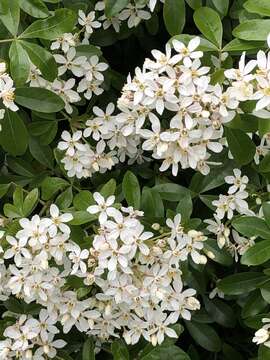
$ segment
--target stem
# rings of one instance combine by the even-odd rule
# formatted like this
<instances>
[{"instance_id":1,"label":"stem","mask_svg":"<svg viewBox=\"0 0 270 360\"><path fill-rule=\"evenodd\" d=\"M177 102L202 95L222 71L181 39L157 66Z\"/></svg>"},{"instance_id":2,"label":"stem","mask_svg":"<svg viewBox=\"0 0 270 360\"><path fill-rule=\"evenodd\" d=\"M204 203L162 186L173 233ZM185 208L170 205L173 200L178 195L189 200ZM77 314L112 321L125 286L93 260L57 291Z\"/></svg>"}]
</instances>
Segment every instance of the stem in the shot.
<instances>
[{"instance_id":1,"label":"stem","mask_svg":"<svg viewBox=\"0 0 270 360\"><path fill-rule=\"evenodd\" d=\"M11 42L15 40L14 38L10 38L8 39L2 39L1 38L0 43Z\"/></svg>"}]
</instances>

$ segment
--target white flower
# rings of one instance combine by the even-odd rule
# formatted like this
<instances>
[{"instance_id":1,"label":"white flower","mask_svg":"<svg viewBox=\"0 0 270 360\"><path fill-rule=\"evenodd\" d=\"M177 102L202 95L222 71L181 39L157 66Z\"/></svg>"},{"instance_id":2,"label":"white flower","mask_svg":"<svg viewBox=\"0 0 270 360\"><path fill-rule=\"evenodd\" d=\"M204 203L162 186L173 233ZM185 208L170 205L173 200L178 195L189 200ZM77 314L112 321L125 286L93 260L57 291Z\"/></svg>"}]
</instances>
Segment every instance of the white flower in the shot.
<instances>
[{"instance_id":1,"label":"white flower","mask_svg":"<svg viewBox=\"0 0 270 360\"><path fill-rule=\"evenodd\" d=\"M1 76L0 79L0 99L2 99L4 106L12 111L16 111L19 109L15 103L14 104L15 96L15 92L14 94L15 89L13 85L13 81L8 75L6 76Z\"/></svg>"},{"instance_id":2,"label":"white flower","mask_svg":"<svg viewBox=\"0 0 270 360\"><path fill-rule=\"evenodd\" d=\"M101 224L107 221L107 217L110 216L114 216L117 210L113 207L110 205L113 205L115 200L115 196L110 196L105 200L103 196L100 193L96 192L93 195L95 202L96 200L97 205L92 205L87 208L87 211L91 214L95 214L99 213L99 221Z\"/></svg>"},{"instance_id":3,"label":"white flower","mask_svg":"<svg viewBox=\"0 0 270 360\"><path fill-rule=\"evenodd\" d=\"M71 47L64 56L58 54L54 55L54 57L57 63L62 64L58 69L58 75L60 76L64 74L67 70L69 70L77 77L81 77L83 76L85 72L85 68L84 67L87 61L87 57L86 56L82 56L76 57L76 49L73 47Z\"/></svg>"},{"instance_id":4,"label":"white flower","mask_svg":"<svg viewBox=\"0 0 270 360\"><path fill-rule=\"evenodd\" d=\"M92 11L86 16L84 12L81 10L79 10L79 16L78 20L79 24L85 27L85 29L86 33L91 34L93 33L94 29L101 27L101 23L100 22L95 20L95 13L96 12Z\"/></svg>"},{"instance_id":5,"label":"white flower","mask_svg":"<svg viewBox=\"0 0 270 360\"><path fill-rule=\"evenodd\" d=\"M87 259L89 255L89 251L86 249L81 250L79 246L74 244L74 245L71 246L69 257L73 264L71 274L75 274L80 270L82 274L86 273L87 269L87 267L84 261L87 260Z\"/></svg>"},{"instance_id":6,"label":"white flower","mask_svg":"<svg viewBox=\"0 0 270 360\"><path fill-rule=\"evenodd\" d=\"M172 44L175 50L180 54L182 58L187 58L196 59L202 57L203 55L202 51L194 51L200 44L200 38L198 37L194 37L193 40L192 38L186 47L181 41L175 40L172 41Z\"/></svg>"},{"instance_id":7,"label":"white flower","mask_svg":"<svg viewBox=\"0 0 270 360\"><path fill-rule=\"evenodd\" d=\"M63 35L59 37L53 42L52 43L50 48L52 49L50 50L56 50L61 48L64 53L68 52L68 51L70 47L74 47L76 44L75 36L71 33L64 33Z\"/></svg>"},{"instance_id":8,"label":"white flower","mask_svg":"<svg viewBox=\"0 0 270 360\"><path fill-rule=\"evenodd\" d=\"M237 192L239 189L239 191L243 191L248 183L248 177L244 175L242 178L241 174L241 170L237 169L233 169L234 176L226 176L225 178L225 182L229 184L234 184L229 188L228 192L229 194L233 194Z\"/></svg>"},{"instance_id":9,"label":"white flower","mask_svg":"<svg viewBox=\"0 0 270 360\"><path fill-rule=\"evenodd\" d=\"M58 208L54 203L50 207L50 212L52 223L49 228L48 230L51 237L54 237L57 233L58 228L64 233L69 234L70 230L69 226L64 223L71 221L73 218L72 214L68 213L62 214L60 216L60 212Z\"/></svg>"},{"instance_id":10,"label":"white flower","mask_svg":"<svg viewBox=\"0 0 270 360\"><path fill-rule=\"evenodd\" d=\"M75 84L75 79L71 78L66 81L60 80L62 81L55 79L51 86L51 90L55 92L57 94L64 100L65 104L65 109L69 114L73 111L72 107L70 103L78 102L80 99L80 97L76 91L72 90Z\"/></svg>"},{"instance_id":11,"label":"white flower","mask_svg":"<svg viewBox=\"0 0 270 360\"><path fill-rule=\"evenodd\" d=\"M65 130L62 134L61 136L64 141L60 141L58 145L58 148L61 150L65 150L66 152L69 156L73 156L75 153L76 149L82 151L84 151L84 145L78 140L80 140L82 136L82 132L80 131L76 131L71 137L70 133Z\"/></svg>"}]
</instances>

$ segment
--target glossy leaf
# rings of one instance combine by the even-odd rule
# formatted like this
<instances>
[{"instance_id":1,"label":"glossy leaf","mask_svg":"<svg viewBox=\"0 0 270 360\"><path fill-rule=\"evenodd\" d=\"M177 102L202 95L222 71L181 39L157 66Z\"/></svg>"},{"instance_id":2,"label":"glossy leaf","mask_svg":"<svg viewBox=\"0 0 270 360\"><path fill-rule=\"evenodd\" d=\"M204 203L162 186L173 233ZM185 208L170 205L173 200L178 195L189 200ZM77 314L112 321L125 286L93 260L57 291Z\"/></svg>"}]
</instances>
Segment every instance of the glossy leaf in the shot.
<instances>
[{"instance_id":1,"label":"glossy leaf","mask_svg":"<svg viewBox=\"0 0 270 360\"><path fill-rule=\"evenodd\" d=\"M42 0L19 0L19 4L21 9L28 14L33 17L38 18L45 18L49 16L50 14L48 9Z\"/></svg>"},{"instance_id":2,"label":"glossy leaf","mask_svg":"<svg viewBox=\"0 0 270 360\"><path fill-rule=\"evenodd\" d=\"M19 42L17 41L13 41L10 47L9 53L10 63L10 67L11 75L13 79L15 82L16 86L20 86L24 85L27 80L29 76L30 70L30 64L28 56L26 52Z\"/></svg>"},{"instance_id":3,"label":"glossy leaf","mask_svg":"<svg viewBox=\"0 0 270 360\"><path fill-rule=\"evenodd\" d=\"M46 113L50 113L57 112L63 109L65 105L63 100L57 95L51 91L43 88L30 88L32 87L26 88L17 88L15 92L16 97L15 99L16 103L25 107L29 109L37 111Z\"/></svg>"},{"instance_id":4,"label":"glossy leaf","mask_svg":"<svg viewBox=\"0 0 270 360\"><path fill-rule=\"evenodd\" d=\"M2 129L0 133L0 143L4 150L13 156L20 155L24 154L28 146L29 136L25 125L23 121L17 112L10 111L6 109L4 118L2 124Z\"/></svg>"},{"instance_id":5,"label":"glossy leaf","mask_svg":"<svg viewBox=\"0 0 270 360\"><path fill-rule=\"evenodd\" d=\"M47 80L52 82L57 76L58 72L57 69L57 65L55 60L52 54L48 51L42 47L34 43L32 43L25 41L19 41L22 46L26 51L31 61L40 71L43 77Z\"/></svg>"},{"instance_id":6,"label":"glossy leaf","mask_svg":"<svg viewBox=\"0 0 270 360\"><path fill-rule=\"evenodd\" d=\"M131 171L127 171L124 176L122 186L123 192L126 200L129 206L133 206L134 208L139 209L140 207L140 199L141 197L140 186L137 178Z\"/></svg>"},{"instance_id":7,"label":"glossy leaf","mask_svg":"<svg viewBox=\"0 0 270 360\"><path fill-rule=\"evenodd\" d=\"M214 10L210 8L206 7L201 7L196 10L194 14L194 21L196 25L201 32L210 42L214 43L217 47L221 48L222 44L222 36L223 32L221 20L217 12Z\"/></svg>"},{"instance_id":8,"label":"glossy leaf","mask_svg":"<svg viewBox=\"0 0 270 360\"><path fill-rule=\"evenodd\" d=\"M183 0L166 0L163 9L163 17L166 28L168 32L171 36L177 35L181 33L185 25L185 1Z\"/></svg>"},{"instance_id":9,"label":"glossy leaf","mask_svg":"<svg viewBox=\"0 0 270 360\"><path fill-rule=\"evenodd\" d=\"M71 32L77 21L77 15L72 10L68 9L57 9L53 15L45 19L37 20L30 25L20 36L21 39L32 38L38 38L50 40L53 40L60 36L66 32Z\"/></svg>"}]
</instances>

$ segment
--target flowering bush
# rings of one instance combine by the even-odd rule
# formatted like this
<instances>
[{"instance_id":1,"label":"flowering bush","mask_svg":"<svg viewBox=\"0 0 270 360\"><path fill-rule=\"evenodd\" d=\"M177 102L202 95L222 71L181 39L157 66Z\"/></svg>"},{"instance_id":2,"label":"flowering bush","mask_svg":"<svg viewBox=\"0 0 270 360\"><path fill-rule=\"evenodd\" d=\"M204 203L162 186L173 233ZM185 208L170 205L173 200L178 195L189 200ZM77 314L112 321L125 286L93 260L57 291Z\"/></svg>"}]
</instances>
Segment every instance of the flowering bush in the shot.
<instances>
[{"instance_id":1,"label":"flowering bush","mask_svg":"<svg viewBox=\"0 0 270 360\"><path fill-rule=\"evenodd\" d=\"M0 299L1 307L0 334L0 359L117 360L204 360L223 360L270 359L270 43L270 2L263 0L159 0L0 0L0 172Z\"/></svg>"}]
</instances>

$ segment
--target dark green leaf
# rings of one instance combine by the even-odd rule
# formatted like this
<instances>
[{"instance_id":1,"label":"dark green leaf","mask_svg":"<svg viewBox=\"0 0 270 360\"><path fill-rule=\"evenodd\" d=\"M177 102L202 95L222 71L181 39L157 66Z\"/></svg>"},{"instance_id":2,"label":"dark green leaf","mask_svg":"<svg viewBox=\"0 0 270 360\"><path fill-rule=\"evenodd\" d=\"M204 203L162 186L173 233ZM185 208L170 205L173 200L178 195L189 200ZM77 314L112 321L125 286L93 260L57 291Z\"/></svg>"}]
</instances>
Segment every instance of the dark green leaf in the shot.
<instances>
[{"instance_id":1,"label":"dark green leaf","mask_svg":"<svg viewBox=\"0 0 270 360\"><path fill-rule=\"evenodd\" d=\"M68 187L65 191L58 196L55 202L56 205L62 210L62 209L66 209L71 205L73 198L72 187Z\"/></svg>"},{"instance_id":2,"label":"dark green leaf","mask_svg":"<svg viewBox=\"0 0 270 360\"><path fill-rule=\"evenodd\" d=\"M0 133L0 143L4 150L10 154L15 156L24 154L27 148L29 139L27 130L23 121L17 113L6 109L5 114L2 125L2 129Z\"/></svg>"},{"instance_id":3,"label":"dark green leaf","mask_svg":"<svg viewBox=\"0 0 270 360\"><path fill-rule=\"evenodd\" d=\"M26 52L19 42L17 41L13 41L10 47L9 53L10 63L10 69L13 80L14 79L16 86L20 86L24 85L27 80L29 76L30 70L30 64L28 56Z\"/></svg>"},{"instance_id":4,"label":"dark green leaf","mask_svg":"<svg viewBox=\"0 0 270 360\"><path fill-rule=\"evenodd\" d=\"M211 352L219 352L221 349L221 341L218 335L212 327L206 324L203 324L192 321L185 321L186 326L190 334L197 343L205 349Z\"/></svg>"},{"instance_id":5,"label":"dark green leaf","mask_svg":"<svg viewBox=\"0 0 270 360\"><path fill-rule=\"evenodd\" d=\"M82 360L95 360L95 345L92 337L90 337L84 342L83 347Z\"/></svg>"},{"instance_id":6,"label":"dark green leaf","mask_svg":"<svg viewBox=\"0 0 270 360\"><path fill-rule=\"evenodd\" d=\"M123 192L126 200L129 206L133 206L134 208L139 209L140 207L140 199L141 197L140 186L137 178L131 171L127 171L124 176L122 186Z\"/></svg>"},{"instance_id":7,"label":"dark green leaf","mask_svg":"<svg viewBox=\"0 0 270 360\"><path fill-rule=\"evenodd\" d=\"M63 100L57 95L51 91L43 88L34 88L28 87L30 88L17 88L15 92L16 97L15 100L18 104L23 106L29 109L37 111L46 113L50 113L57 112L63 109L65 105Z\"/></svg>"},{"instance_id":8,"label":"dark green leaf","mask_svg":"<svg viewBox=\"0 0 270 360\"><path fill-rule=\"evenodd\" d=\"M57 65L55 60L51 53L42 47L36 44L25 41L21 41L20 43L26 51L31 61L40 71L43 77L47 80L51 81L51 82L56 78L58 73L57 70Z\"/></svg>"},{"instance_id":9,"label":"dark green leaf","mask_svg":"<svg viewBox=\"0 0 270 360\"><path fill-rule=\"evenodd\" d=\"M1 0L1 4L3 11L4 9L3 13L0 13L0 19L8 30L12 35L16 36L18 29L20 18L20 14L19 1L17 0Z\"/></svg>"},{"instance_id":10,"label":"dark green leaf","mask_svg":"<svg viewBox=\"0 0 270 360\"><path fill-rule=\"evenodd\" d=\"M244 217L237 218L232 221L232 223L233 227L239 232L245 236L250 237L255 236L259 236L263 238L264 239L269 239L270 237L270 228L269 228L264 220L260 218L251 216L246 216Z\"/></svg>"},{"instance_id":11,"label":"dark green leaf","mask_svg":"<svg viewBox=\"0 0 270 360\"><path fill-rule=\"evenodd\" d=\"M73 29L77 21L77 14L71 10L62 8L55 11L53 15L43 20L38 20L31 24L20 36L20 38L40 38L49 40L53 40L57 38L66 32L71 32Z\"/></svg>"},{"instance_id":12,"label":"dark green leaf","mask_svg":"<svg viewBox=\"0 0 270 360\"><path fill-rule=\"evenodd\" d=\"M184 0L166 0L163 9L163 17L166 28L168 32L171 36L177 35L181 33L185 25L185 4Z\"/></svg>"},{"instance_id":13,"label":"dark green leaf","mask_svg":"<svg viewBox=\"0 0 270 360\"><path fill-rule=\"evenodd\" d=\"M54 158L52 150L49 145L41 145L36 139L32 137L30 140L29 145L29 149L33 157L39 162L45 166L51 168L53 168L54 162Z\"/></svg>"},{"instance_id":14,"label":"dark green leaf","mask_svg":"<svg viewBox=\"0 0 270 360\"><path fill-rule=\"evenodd\" d=\"M49 200L57 191L62 190L68 186L69 184L67 181L61 178L53 177L47 177L42 183L41 185L42 199L47 200Z\"/></svg>"},{"instance_id":15,"label":"dark green leaf","mask_svg":"<svg viewBox=\"0 0 270 360\"><path fill-rule=\"evenodd\" d=\"M163 217L164 215L164 206L161 198L159 193L156 190L148 188L145 187L142 192L142 194L141 207L147 217Z\"/></svg>"},{"instance_id":16,"label":"dark green leaf","mask_svg":"<svg viewBox=\"0 0 270 360\"><path fill-rule=\"evenodd\" d=\"M129 0L105 0L105 13L108 18L110 18L116 15L129 4Z\"/></svg>"},{"instance_id":17,"label":"dark green leaf","mask_svg":"<svg viewBox=\"0 0 270 360\"><path fill-rule=\"evenodd\" d=\"M237 163L241 165L245 165L252 161L256 151L256 147L255 145L248 135L242 131L237 129L232 129L227 127L225 132L229 147L230 150L233 156Z\"/></svg>"},{"instance_id":18,"label":"dark green leaf","mask_svg":"<svg viewBox=\"0 0 270 360\"><path fill-rule=\"evenodd\" d=\"M45 18L49 16L50 14L47 7L46 6L43 2L42 0L19 0L19 4L21 9L28 14L33 17L38 18Z\"/></svg>"},{"instance_id":19,"label":"dark green leaf","mask_svg":"<svg viewBox=\"0 0 270 360\"><path fill-rule=\"evenodd\" d=\"M268 278L262 273L258 272L244 272L240 273L237 273L229 276L225 278L218 282L218 288L227 295L239 295L247 293L256 289L260 282L264 282L263 281Z\"/></svg>"},{"instance_id":20,"label":"dark green leaf","mask_svg":"<svg viewBox=\"0 0 270 360\"><path fill-rule=\"evenodd\" d=\"M258 242L250 248L242 255L241 259L241 263L245 265L252 265L254 266L262 264L268 260L270 259L270 240L263 240L265 241L260 241Z\"/></svg>"}]
</instances>

